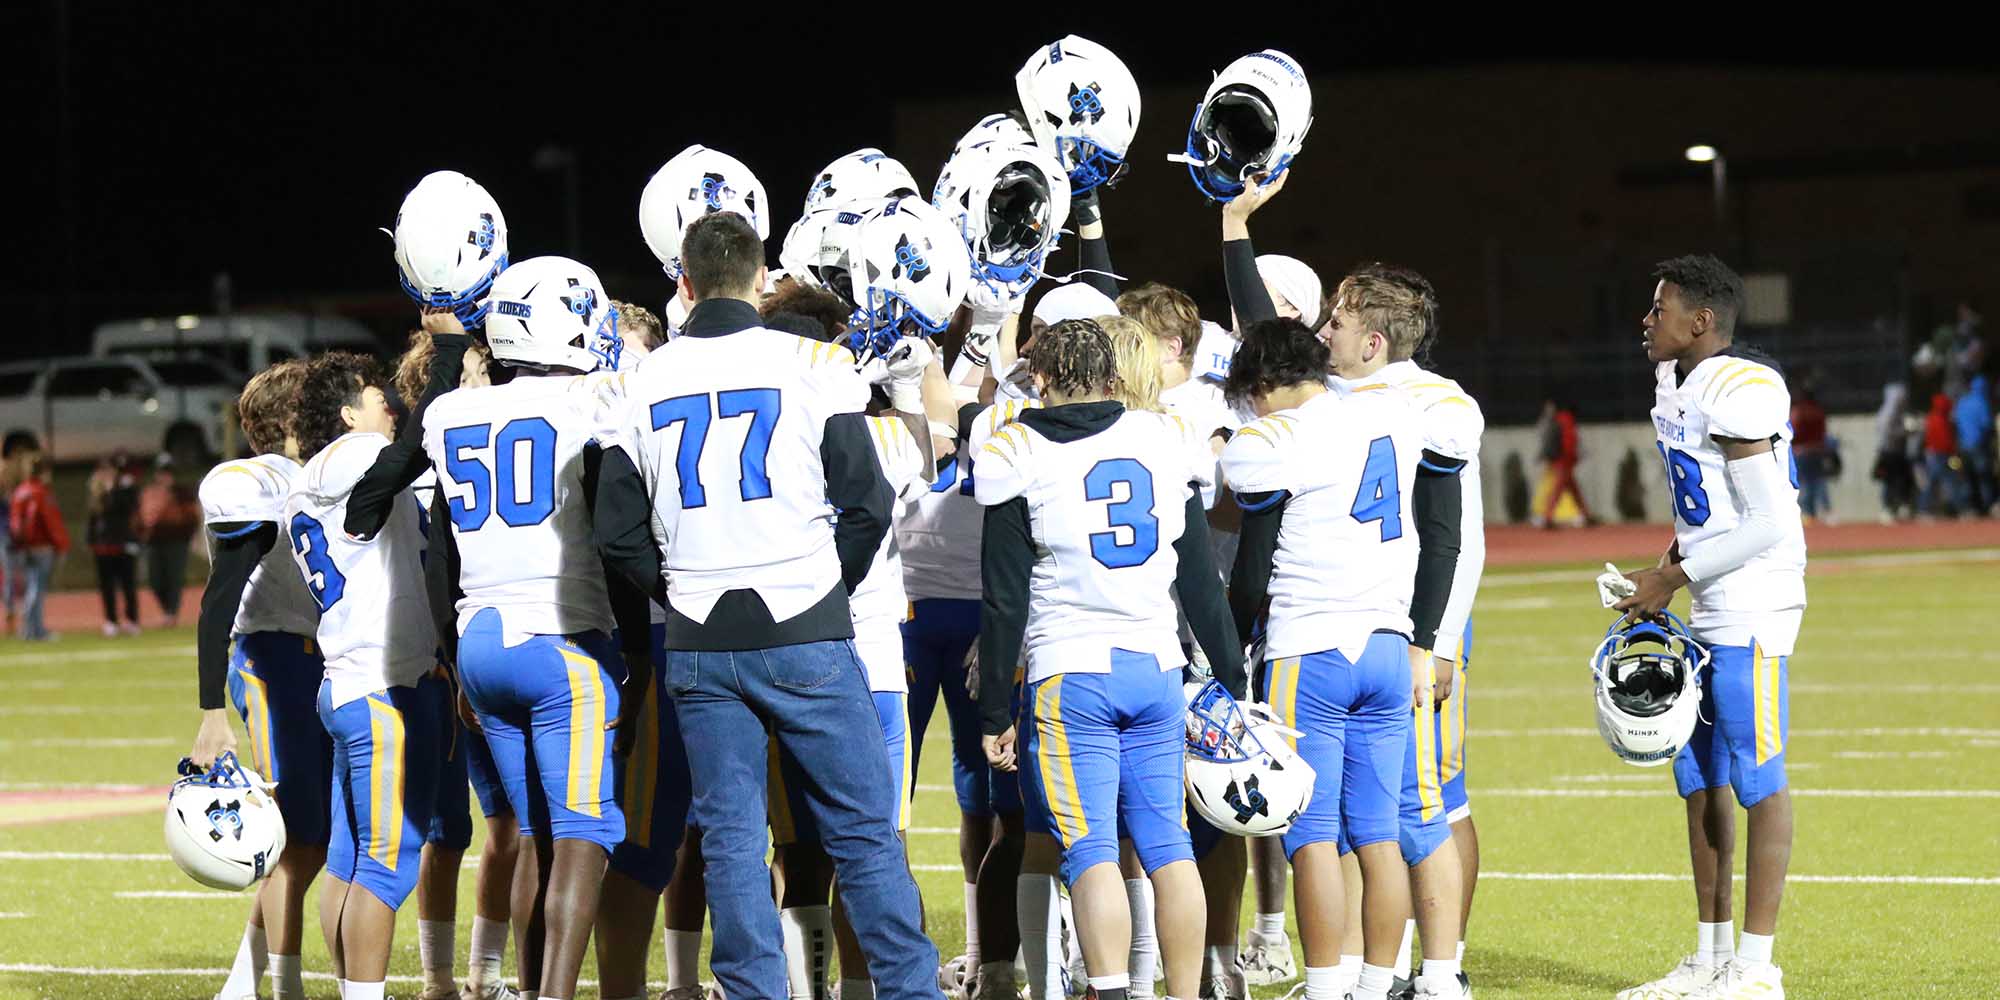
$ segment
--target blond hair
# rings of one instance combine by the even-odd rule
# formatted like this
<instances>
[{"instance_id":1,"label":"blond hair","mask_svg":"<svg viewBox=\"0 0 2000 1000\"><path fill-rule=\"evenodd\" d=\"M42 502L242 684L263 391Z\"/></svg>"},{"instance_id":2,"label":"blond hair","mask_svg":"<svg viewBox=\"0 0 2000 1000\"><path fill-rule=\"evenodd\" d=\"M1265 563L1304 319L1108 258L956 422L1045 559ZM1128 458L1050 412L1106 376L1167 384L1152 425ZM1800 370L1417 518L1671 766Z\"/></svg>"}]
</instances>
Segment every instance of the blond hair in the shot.
<instances>
[{"instance_id":1,"label":"blond hair","mask_svg":"<svg viewBox=\"0 0 2000 1000\"><path fill-rule=\"evenodd\" d=\"M1129 410L1161 411L1159 397L1162 385L1161 356L1158 342L1153 332L1137 321L1124 316L1102 318L1097 321L1110 336L1118 376L1110 394Z\"/></svg>"},{"instance_id":2,"label":"blond hair","mask_svg":"<svg viewBox=\"0 0 2000 1000\"><path fill-rule=\"evenodd\" d=\"M1435 291L1427 279L1409 269L1372 262L1356 268L1338 285L1335 308L1355 312L1365 330L1381 333L1388 342L1390 360L1397 361L1410 359L1426 348L1435 328L1438 303Z\"/></svg>"},{"instance_id":3,"label":"blond hair","mask_svg":"<svg viewBox=\"0 0 2000 1000\"><path fill-rule=\"evenodd\" d=\"M1147 282L1118 295L1117 304L1120 314L1138 322L1161 342L1176 338L1181 341L1178 363L1183 369L1191 369L1196 348L1201 332L1201 321L1196 304L1187 294L1177 289L1155 282Z\"/></svg>"},{"instance_id":4,"label":"blond hair","mask_svg":"<svg viewBox=\"0 0 2000 1000\"><path fill-rule=\"evenodd\" d=\"M291 416L297 411L300 390L306 374L306 360L294 359L278 363L253 376L247 381L236 402L237 419L249 446L257 454L275 453L283 450L285 437L291 432Z\"/></svg>"},{"instance_id":5,"label":"blond hair","mask_svg":"<svg viewBox=\"0 0 2000 1000\"><path fill-rule=\"evenodd\" d=\"M650 310L637 304L614 300L611 305L616 311L619 319L618 326L621 338L637 344L642 350L649 352L664 343L663 326L657 315Z\"/></svg>"}]
</instances>

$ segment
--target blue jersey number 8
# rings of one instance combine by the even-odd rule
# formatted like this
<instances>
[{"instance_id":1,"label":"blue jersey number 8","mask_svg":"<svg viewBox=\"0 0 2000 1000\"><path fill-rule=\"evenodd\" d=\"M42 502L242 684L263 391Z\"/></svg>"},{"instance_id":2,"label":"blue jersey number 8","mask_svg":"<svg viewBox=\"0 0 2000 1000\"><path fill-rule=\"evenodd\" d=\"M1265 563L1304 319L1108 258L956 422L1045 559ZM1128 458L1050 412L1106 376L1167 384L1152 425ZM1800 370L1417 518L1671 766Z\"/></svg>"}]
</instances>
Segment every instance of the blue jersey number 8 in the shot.
<instances>
[{"instance_id":1,"label":"blue jersey number 8","mask_svg":"<svg viewBox=\"0 0 2000 1000\"><path fill-rule=\"evenodd\" d=\"M1669 449L1661 442L1655 442L1665 461L1675 514L1681 521L1692 527L1701 527L1710 517L1710 501L1702 482L1703 474L1699 460L1679 449Z\"/></svg>"},{"instance_id":2,"label":"blue jersey number 8","mask_svg":"<svg viewBox=\"0 0 2000 1000\"><path fill-rule=\"evenodd\" d=\"M312 597L323 614L344 597L345 578L331 558L326 536L320 523L303 512L292 515L288 534L294 551L305 565L305 579Z\"/></svg>"},{"instance_id":3,"label":"blue jersey number 8","mask_svg":"<svg viewBox=\"0 0 2000 1000\"><path fill-rule=\"evenodd\" d=\"M1115 495L1114 485L1125 484L1128 492L1127 499L1110 503L1107 509L1107 523L1111 530L1089 535L1092 557L1109 569L1127 568L1145 563L1157 552L1159 541L1158 518L1153 512L1154 500L1153 478L1150 470L1133 458L1099 460L1085 477L1085 499L1091 501L1112 500ZM1132 541L1120 543L1118 528L1130 529Z\"/></svg>"},{"instance_id":4,"label":"blue jersey number 8","mask_svg":"<svg viewBox=\"0 0 2000 1000\"><path fill-rule=\"evenodd\" d=\"M489 423L447 429L443 435L446 471L453 480L470 488L470 497L450 497L448 503L453 524L462 532L478 531L496 510L509 527L527 527L547 521L554 509L554 461L556 430L541 416L509 420L495 436ZM519 496L516 468L521 443L528 445L529 495L525 501ZM495 453L492 470L478 457L464 454L488 448L489 443Z\"/></svg>"}]
</instances>

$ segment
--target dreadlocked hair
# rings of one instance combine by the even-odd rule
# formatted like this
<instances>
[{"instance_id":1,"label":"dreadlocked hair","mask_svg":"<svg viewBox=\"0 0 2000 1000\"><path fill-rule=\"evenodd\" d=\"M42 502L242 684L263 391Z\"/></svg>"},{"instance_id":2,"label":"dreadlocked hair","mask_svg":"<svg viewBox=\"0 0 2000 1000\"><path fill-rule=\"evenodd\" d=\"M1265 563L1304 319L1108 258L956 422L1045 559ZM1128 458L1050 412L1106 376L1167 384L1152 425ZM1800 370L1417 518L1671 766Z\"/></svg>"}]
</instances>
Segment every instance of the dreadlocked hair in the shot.
<instances>
[{"instance_id":1,"label":"dreadlocked hair","mask_svg":"<svg viewBox=\"0 0 2000 1000\"><path fill-rule=\"evenodd\" d=\"M304 360L294 359L278 363L249 378L236 402L237 419L249 446L257 454L276 453L283 449L285 438L297 413L297 404L308 365Z\"/></svg>"},{"instance_id":2,"label":"dreadlocked hair","mask_svg":"<svg viewBox=\"0 0 2000 1000\"><path fill-rule=\"evenodd\" d=\"M379 387L386 384L380 365L374 358L356 353L335 351L320 356L307 363L299 394L299 403L294 432L299 442L301 456L310 457L347 432L347 427L341 416L342 407L358 406L364 390L370 385Z\"/></svg>"},{"instance_id":3,"label":"dreadlocked hair","mask_svg":"<svg viewBox=\"0 0 2000 1000\"><path fill-rule=\"evenodd\" d=\"M1117 353L1111 335L1099 321L1090 319L1073 319L1059 322L1049 327L1034 339L1027 353L1030 370L1044 381L1046 391L1066 396L1109 395L1115 390L1118 379Z\"/></svg>"},{"instance_id":4,"label":"dreadlocked hair","mask_svg":"<svg viewBox=\"0 0 2000 1000\"><path fill-rule=\"evenodd\" d=\"M1329 366L1330 350L1305 324L1295 318L1274 318L1252 323L1245 329L1223 384L1224 395L1233 403L1246 405L1252 399L1296 384L1322 381Z\"/></svg>"},{"instance_id":5,"label":"dreadlocked hair","mask_svg":"<svg viewBox=\"0 0 2000 1000\"><path fill-rule=\"evenodd\" d=\"M1129 410L1161 411L1159 399L1163 378L1158 338L1144 325L1131 318L1118 316L1104 318L1097 321L1111 336L1118 376L1112 395Z\"/></svg>"}]
</instances>

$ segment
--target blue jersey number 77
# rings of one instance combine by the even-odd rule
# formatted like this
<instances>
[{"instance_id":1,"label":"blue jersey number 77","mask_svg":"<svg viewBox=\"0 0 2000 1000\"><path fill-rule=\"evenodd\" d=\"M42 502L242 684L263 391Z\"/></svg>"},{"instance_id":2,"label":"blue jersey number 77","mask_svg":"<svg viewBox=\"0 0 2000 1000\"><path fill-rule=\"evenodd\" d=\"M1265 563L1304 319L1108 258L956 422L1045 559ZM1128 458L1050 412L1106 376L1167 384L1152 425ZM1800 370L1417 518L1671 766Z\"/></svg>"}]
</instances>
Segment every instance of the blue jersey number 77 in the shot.
<instances>
[{"instance_id":1,"label":"blue jersey number 77","mask_svg":"<svg viewBox=\"0 0 2000 1000\"><path fill-rule=\"evenodd\" d=\"M773 494L766 464L772 435L782 410L782 396L776 388L746 388L707 394L684 395L656 402L650 407L651 425L656 432L678 422L682 426L675 464L682 509L705 507L708 498L700 474L701 457L713 420L749 416L750 422L739 457L739 495L744 502L768 498Z\"/></svg>"}]
</instances>

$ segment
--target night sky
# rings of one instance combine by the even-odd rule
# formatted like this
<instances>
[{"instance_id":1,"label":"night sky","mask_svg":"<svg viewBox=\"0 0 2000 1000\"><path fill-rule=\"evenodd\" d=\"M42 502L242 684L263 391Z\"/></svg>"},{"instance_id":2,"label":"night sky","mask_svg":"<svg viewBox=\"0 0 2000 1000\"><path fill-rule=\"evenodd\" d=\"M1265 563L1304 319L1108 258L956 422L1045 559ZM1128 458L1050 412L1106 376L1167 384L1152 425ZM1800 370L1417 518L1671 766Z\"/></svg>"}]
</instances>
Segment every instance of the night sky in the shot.
<instances>
[{"instance_id":1,"label":"night sky","mask_svg":"<svg viewBox=\"0 0 2000 1000\"><path fill-rule=\"evenodd\" d=\"M1142 84L1196 85L1235 56L1271 45L1297 56L1318 83L1373 70L1524 59L1719 60L1712 48L1605 29L1597 40L1507 19L1475 24L1414 6L1342 5L1308 19L1262 4L1220 26L1176 19L1068 16L1069 7L963 5L952 13L1000 22L973 32L936 28L948 15L916 5L884 6L911 29L863 25L864 4L820 4L817 20L795 20L753 5L654 5L641 12L521 17L494 5L448 17L389 7L277 5L284 13L221 3L190 14L187 6L42 2L26 14L33 55L11 65L28 77L13 134L37 137L15 152L29 175L4 294L40 333L9 339L5 354L33 357L111 317L208 310L214 273L230 271L239 309L308 303L378 318L399 311L387 227L404 192L428 170L451 167L480 179L507 211L514 258L562 252L646 287L621 293L656 302L668 291L638 234L635 204L646 177L691 141L734 152L761 176L775 205L772 254L814 169L858 145L891 145L892 109L900 98L989 95L994 111L1013 106L1012 75L1035 47L1072 31L1113 47ZM561 175L534 168L535 152L549 145L576 151L581 191L580 246L565 241ZM1155 139L1185 130L1185 109L1148 105L1141 135ZM1910 64L1912 52L1892 49L1857 58L1855 66ZM1324 156L1339 138L1321 122L1310 150ZM938 166L911 159L911 170L927 183ZM1742 44L1755 32L1739 24L1731 37Z\"/></svg>"}]
</instances>

